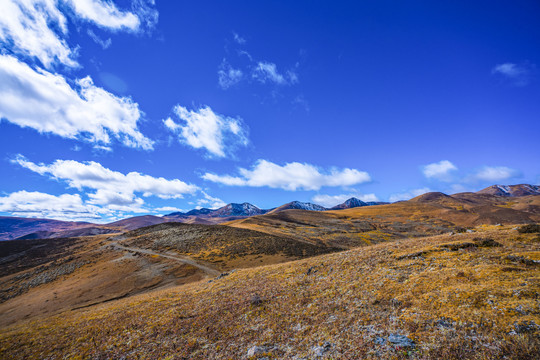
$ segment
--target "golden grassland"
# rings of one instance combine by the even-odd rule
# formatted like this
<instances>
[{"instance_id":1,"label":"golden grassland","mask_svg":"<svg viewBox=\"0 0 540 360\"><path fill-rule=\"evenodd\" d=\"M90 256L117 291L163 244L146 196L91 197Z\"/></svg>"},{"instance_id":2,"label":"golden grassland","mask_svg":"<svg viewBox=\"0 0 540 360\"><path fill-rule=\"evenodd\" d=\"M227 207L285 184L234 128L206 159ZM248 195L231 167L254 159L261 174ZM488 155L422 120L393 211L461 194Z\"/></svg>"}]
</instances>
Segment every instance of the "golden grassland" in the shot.
<instances>
[{"instance_id":1,"label":"golden grassland","mask_svg":"<svg viewBox=\"0 0 540 360\"><path fill-rule=\"evenodd\" d=\"M0 330L0 358L21 359L39 358L56 359L247 359L247 350L257 345L261 351L253 358L312 359L318 354L329 359L403 359L535 359L540 352L539 326L540 320L540 240L537 234L521 234L509 227L483 226L470 233L398 240L291 262L235 271L226 276L150 293L36 320L19 323ZM386 340L390 334L400 334L415 342L415 347L396 346Z\"/></svg>"}]
</instances>

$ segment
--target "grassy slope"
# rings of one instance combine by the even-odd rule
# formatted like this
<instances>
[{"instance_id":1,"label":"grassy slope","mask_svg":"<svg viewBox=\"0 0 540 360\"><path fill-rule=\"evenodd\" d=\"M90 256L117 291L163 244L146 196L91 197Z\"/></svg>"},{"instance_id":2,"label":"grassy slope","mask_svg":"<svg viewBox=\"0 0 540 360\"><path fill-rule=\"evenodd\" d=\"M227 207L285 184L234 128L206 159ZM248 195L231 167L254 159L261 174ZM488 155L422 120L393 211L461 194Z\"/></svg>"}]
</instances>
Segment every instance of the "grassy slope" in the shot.
<instances>
[{"instance_id":1,"label":"grassy slope","mask_svg":"<svg viewBox=\"0 0 540 360\"><path fill-rule=\"evenodd\" d=\"M327 354L332 358L348 359L369 358L492 358L533 359L540 351L538 333L529 321L540 324L538 301L540 294L540 244L537 234L519 234L515 231L498 227L484 227L474 234L445 235L396 241L287 263L237 271L219 280L201 282L118 301L2 329L0 336L0 358L144 358L245 359L247 349L255 345L267 346L270 358L313 358L313 347L328 342L332 344ZM418 344L414 351L375 343L376 339L396 332L406 335ZM507 334L516 328L520 335Z\"/></svg>"},{"instance_id":2,"label":"grassy slope","mask_svg":"<svg viewBox=\"0 0 540 360\"><path fill-rule=\"evenodd\" d=\"M166 259L120 251L112 251L102 246L107 243L108 234L93 237L0 242L0 253L11 254L4 258L0 274L0 326L16 322L24 318L43 316L143 292L157 288L201 280L205 276L193 267Z\"/></svg>"},{"instance_id":3,"label":"grassy slope","mask_svg":"<svg viewBox=\"0 0 540 360\"><path fill-rule=\"evenodd\" d=\"M540 221L540 196L533 196L518 198L506 198L466 193L453 197L438 193L429 193L408 201L385 205L363 207L334 211L319 212L296 210L287 210L279 213L259 216L233 221L226 224L234 227L257 230L280 236L286 236L347 249L394 239L441 234L463 227L471 227L483 224L516 224Z\"/></svg>"},{"instance_id":4,"label":"grassy slope","mask_svg":"<svg viewBox=\"0 0 540 360\"><path fill-rule=\"evenodd\" d=\"M272 235L262 232L225 226L196 224L166 223L131 231L121 236L121 245L150 249L164 253L169 251L188 256L199 261L207 263L224 271L239 267L246 267L286 261L333 252L339 249L308 243L285 237Z\"/></svg>"},{"instance_id":5,"label":"grassy slope","mask_svg":"<svg viewBox=\"0 0 540 360\"><path fill-rule=\"evenodd\" d=\"M43 316L154 290L201 280L209 275L195 267L156 254L173 256L184 255L218 273L234 269L279 263L335 251L325 246L318 246L254 231L223 226L193 225L167 223L134 230L121 236L122 240L106 235L92 237L0 242L0 326L5 326L23 319ZM153 254L146 254L129 251L115 247L116 243L123 246L151 250Z\"/></svg>"}]
</instances>

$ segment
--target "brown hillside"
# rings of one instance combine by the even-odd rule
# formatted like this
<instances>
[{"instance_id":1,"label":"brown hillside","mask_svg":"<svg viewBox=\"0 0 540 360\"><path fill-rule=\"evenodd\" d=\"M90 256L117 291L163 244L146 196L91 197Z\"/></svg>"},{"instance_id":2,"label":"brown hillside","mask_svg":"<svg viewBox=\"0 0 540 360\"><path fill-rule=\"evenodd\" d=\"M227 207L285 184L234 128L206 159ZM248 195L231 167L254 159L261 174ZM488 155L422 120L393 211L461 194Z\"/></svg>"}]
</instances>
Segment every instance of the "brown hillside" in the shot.
<instances>
[{"instance_id":1,"label":"brown hillside","mask_svg":"<svg viewBox=\"0 0 540 360\"><path fill-rule=\"evenodd\" d=\"M506 198L470 193L451 196L440 193L428 193L407 201L384 205L360 207L336 211L314 212L299 210L288 210L275 214L268 214L230 222L226 224L235 227L257 230L277 235L293 237L307 241L345 248L349 248L393 239L440 234L453 231L460 231L464 228L487 224L520 224L540 221L538 207L540 196L532 196L516 198Z\"/></svg>"},{"instance_id":2,"label":"brown hillside","mask_svg":"<svg viewBox=\"0 0 540 360\"><path fill-rule=\"evenodd\" d=\"M535 359L540 351L540 314L537 303L540 286L540 246L536 234L522 234L508 228L494 227L472 234L445 235L389 242L353 250L282 264L242 270L211 282L206 281L134 297L3 328L0 333L0 357L16 359L41 358L119 358L142 359L166 358L215 359L247 359L248 349L258 350L253 358L310 359L320 355L335 359Z\"/></svg>"},{"instance_id":3,"label":"brown hillside","mask_svg":"<svg viewBox=\"0 0 540 360\"><path fill-rule=\"evenodd\" d=\"M93 237L35 240L16 240L0 243L0 325L6 325L20 320L88 306L157 289L215 277L224 271L240 268L283 262L330 252L337 250L324 246L320 246L249 230L219 226L191 225L175 223L166 223L129 232L121 236L102 235Z\"/></svg>"}]
</instances>

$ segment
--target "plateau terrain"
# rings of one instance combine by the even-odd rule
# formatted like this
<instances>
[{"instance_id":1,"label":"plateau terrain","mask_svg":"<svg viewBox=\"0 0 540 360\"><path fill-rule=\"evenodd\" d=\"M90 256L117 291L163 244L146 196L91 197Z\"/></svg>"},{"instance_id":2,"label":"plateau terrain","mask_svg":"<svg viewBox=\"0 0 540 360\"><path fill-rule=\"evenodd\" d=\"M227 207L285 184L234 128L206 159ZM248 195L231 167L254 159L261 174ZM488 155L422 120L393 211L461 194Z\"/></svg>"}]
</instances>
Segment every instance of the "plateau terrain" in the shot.
<instances>
[{"instance_id":1,"label":"plateau terrain","mask_svg":"<svg viewBox=\"0 0 540 360\"><path fill-rule=\"evenodd\" d=\"M374 358L447 359L534 359L540 352L540 224L540 195L536 186L493 186L476 193L428 193L407 201L378 205L365 205L352 200L353 205L327 209L309 205L301 209L294 202L266 212L247 204L233 204L211 212L230 221L216 225L175 222L172 215L163 217L141 216L97 227L105 232L92 233L97 225L76 223L68 230L63 223L36 221L35 227L52 226L59 233L73 236L37 238L42 230L49 236L51 228L32 232L36 235L0 242L0 358L90 358L252 359L275 358L306 359L317 358L340 359ZM26 223L16 218L13 230L18 235Z\"/></svg>"}]
</instances>

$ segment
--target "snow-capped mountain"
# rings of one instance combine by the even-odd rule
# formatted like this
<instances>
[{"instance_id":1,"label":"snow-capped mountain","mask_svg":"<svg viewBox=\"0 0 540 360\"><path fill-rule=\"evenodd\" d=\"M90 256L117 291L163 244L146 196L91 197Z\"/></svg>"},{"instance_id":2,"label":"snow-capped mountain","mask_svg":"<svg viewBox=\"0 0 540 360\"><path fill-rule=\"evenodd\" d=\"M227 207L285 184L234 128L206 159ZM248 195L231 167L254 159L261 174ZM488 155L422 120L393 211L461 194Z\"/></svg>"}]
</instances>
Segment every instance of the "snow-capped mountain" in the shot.
<instances>
[{"instance_id":1,"label":"snow-capped mountain","mask_svg":"<svg viewBox=\"0 0 540 360\"><path fill-rule=\"evenodd\" d=\"M246 202L241 204L236 203L232 203L227 205L212 212L212 216L226 217L231 216L249 216L260 215L266 213L267 211L261 209L251 204Z\"/></svg>"},{"instance_id":2,"label":"snow-capped mountain","mask_svg":"<svg viewBox=\"0 0 540 360\"><path fill-rule=\"evenodd\" d=\"M271 210L270 213L274 213L279 212L284 210L295 209L303 210L316 211L322 211L329 210L324 207L316 204L304 202L297 201L293 201L289 203L288 203L276 208Z\"/></svg>"},{"instance_id":3,"label":"snow-capped mountain","mask_svg":"<svg viewBox=\"0 0 540 360\"><path fill-rule=\"evenodd\" d=\"M493 185L486 188L477 192L480 194L485 194L498 196L511 197L521 196L536 195L540 195L540 186L536 185L526 184L520 184L516 185Z\"/></svg>"},{"instance_id":4,"label":"snow-capped mountain","mask_svg":"<svg viewBox=\"0 0 540 360\"><path fill-rule=\"evenodd\" d=\"M247 203L232 203L217 209L200 208L202 209L194 209L187 212L176 212L165 215L165 217L172 218L179 218L198 217L202 216L207 217L245 217L264 214L268 211L262 210L254 205Z\"/></svg>"}]
</instances>

